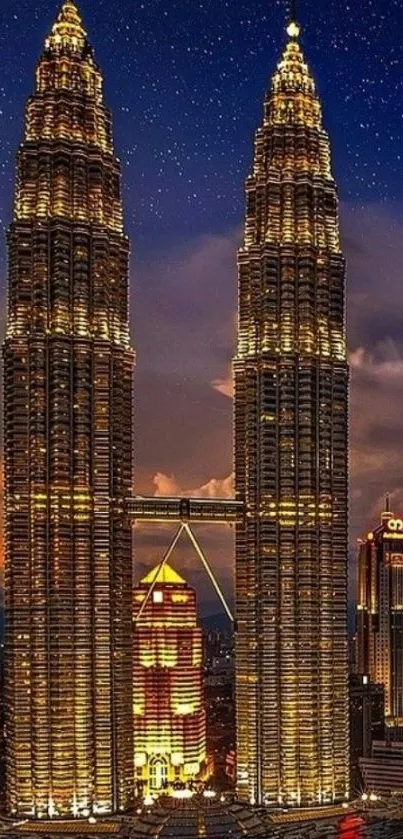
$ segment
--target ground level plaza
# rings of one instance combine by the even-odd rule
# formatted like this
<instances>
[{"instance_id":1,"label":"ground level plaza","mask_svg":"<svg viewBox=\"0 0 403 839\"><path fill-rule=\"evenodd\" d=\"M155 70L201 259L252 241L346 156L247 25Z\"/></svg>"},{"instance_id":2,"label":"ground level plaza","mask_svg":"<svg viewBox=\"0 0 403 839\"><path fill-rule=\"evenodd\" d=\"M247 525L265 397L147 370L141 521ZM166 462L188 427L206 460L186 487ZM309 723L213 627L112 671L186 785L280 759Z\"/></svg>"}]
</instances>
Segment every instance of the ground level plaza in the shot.
<instances>
[{"instance_id":1,"label":"ground level plaza","mask_svg":"<svg viewBox=\"0 0 403 839\"><path fill-rule=\"evenodd\" d=\"M229 839L338 839L400 839L403 835L403 799L396 797L374 804L356 802L347 808L337 808L333 807L273 814L259 808L254 808L236 800L231 796L219 795L207 790L202 793L193 793L189 790L179 790L173 795L164 795L154 801L149 797L139 804L134 814L114 819L96 820L92 818L84 820L25 821L13 823L9 820L0 820L0 835L9 839L16 839L20 836L33 839L39 834L50 839L54 836L97 837L101 838L113 834L121 839Z\"/></svg>"}]
</instances>

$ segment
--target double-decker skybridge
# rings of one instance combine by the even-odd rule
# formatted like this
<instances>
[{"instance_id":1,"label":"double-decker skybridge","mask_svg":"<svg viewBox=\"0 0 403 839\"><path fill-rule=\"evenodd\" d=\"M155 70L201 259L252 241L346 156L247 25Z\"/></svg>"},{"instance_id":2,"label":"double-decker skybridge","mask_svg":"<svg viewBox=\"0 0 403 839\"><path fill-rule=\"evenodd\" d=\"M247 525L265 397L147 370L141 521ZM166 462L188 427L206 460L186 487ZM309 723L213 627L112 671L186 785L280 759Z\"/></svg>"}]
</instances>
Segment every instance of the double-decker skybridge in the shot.
<instances>
[{"instance_id":1,"label":"double-decker skybridge","mask_svg":"<svg viewBox=\"0 0 403 839\"><path fill-rule=\"evenodd\" d=\"M233 499L182 497L153 497L135 496L127 500L127 512L134 525L141 522L170 524L174 523L178 525L176 532L156 571L154 581L148 591L137 617L139 621L153 592L159 573L169 559L183 532L187 535L219 598L230 620L233 621L233 616L212 568L199 541L196 537L192 528L192 524L226 524L230 526L243 521L244 515L244 502Z\"/></svg>"}]
</instances>

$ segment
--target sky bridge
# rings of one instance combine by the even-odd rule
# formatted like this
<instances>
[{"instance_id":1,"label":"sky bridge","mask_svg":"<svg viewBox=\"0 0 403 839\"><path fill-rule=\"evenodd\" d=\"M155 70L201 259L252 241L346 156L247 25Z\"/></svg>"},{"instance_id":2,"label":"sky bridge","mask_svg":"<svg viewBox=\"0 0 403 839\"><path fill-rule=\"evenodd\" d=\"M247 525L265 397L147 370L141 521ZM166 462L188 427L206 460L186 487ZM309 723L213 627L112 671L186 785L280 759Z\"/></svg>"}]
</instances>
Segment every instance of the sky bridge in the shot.
<instances>
[{"instance_id":1,"label":"sky bridge","mask_svg":"<svg viewBox=\"0 0 403 839\"><path fill-rule=\"evenodd\" d=\"M233 622L233 616L212 568L200 543L192 529L193 524L226 524L230 526L243 521L244 517L244 502L229 498L163 497L151 497L135 496L127 500L127 512L134 525L139 523L168 524L173 523L179 525L169 546L156 570L155 578L150 588L137 616L139 620L154 590L158 577L174 550L183 532L187 536L197 556L205 570L218 596L229 619Z\"/></svg>"},{"instance_id":2,"label":"sky bridge","mask_svg":"<svg viewBox=\"0 0 403 839\"><path fill-rule=\"evenodd\" d=\"M244 502L229 498L163 497L151 497L135 496L127 500L127 510L130 517L135 522L152 522L156 523L183 522L211 524L232 524L243 521L244 513Z\"/></svg>"}]
</instances>

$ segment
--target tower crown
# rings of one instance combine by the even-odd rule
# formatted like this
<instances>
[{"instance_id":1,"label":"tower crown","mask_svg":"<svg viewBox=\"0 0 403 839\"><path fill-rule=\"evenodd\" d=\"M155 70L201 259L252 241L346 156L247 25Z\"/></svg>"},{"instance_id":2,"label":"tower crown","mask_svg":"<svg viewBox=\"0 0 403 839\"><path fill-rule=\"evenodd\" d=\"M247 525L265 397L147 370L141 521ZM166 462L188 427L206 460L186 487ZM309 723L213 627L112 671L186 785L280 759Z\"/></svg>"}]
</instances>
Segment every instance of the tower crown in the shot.
<instances>
[{"instance_id":1,"label":"tower crown","mask_svg":"<svg viewBox=\"0 0 403 839\"><path fill-rule=\"evenodd\" d=\"M87 34L83 26L82 20L76 5L72 0L65 0L58 15L57 19L52 27L51 33L45 42L45 48L53 52L58 53L65 51L74 53L82 52L87 43L86 36Z\"/></svg>"},{"instance_id":2,"label":"tower crown","mask_svg":"<svg viewBox=\"0 0 403 839\"><path fill-rule=\"evenodd\" d=\"M272 77L266 118L273 124L299 124L307 127L322 128L321 108L316 92L315 83L306 61L298 39L301 27L292 20L287 27L289 38L280 61Z\"/></svg>"}]
</instances>

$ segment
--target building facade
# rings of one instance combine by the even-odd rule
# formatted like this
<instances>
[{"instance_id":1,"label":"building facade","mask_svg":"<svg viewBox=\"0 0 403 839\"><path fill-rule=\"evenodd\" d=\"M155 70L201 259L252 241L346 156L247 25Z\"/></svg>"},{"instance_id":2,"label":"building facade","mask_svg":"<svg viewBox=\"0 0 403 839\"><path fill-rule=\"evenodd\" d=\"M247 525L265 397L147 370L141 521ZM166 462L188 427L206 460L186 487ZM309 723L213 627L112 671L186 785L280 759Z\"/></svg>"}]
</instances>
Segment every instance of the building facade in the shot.
<instances>
[{"instance_id":1,"label":"building facade","mask_svg":"<svg viewBox=\"0 0 403 839\"><path fill-rule=\"evenodd\" d=\"M113 151L110 114L103 101L102 79L75 3L66 0L48 37L37 68L35 90L26 107L24 139L18 153L14 214L8 237L9 258L7 330L4 348L4 384L6 561L5 576L6 618L5 661L6 683L7 803L10 814L39 817L111 813L125 809L131 801L133 782L132 707L132 585L130 524L123 515L123 499L132 493L132 378L134 359L129 342L128 303L128 242L123 229L119 165Z\"/></svg>"},{"instance_id":2,"label":"building facade","mask_svg":"<svg viewBox=\"0 0 403 839\"><path fill-rule=\"evenodd\" d=\"M349 683L350 725L350 788L353 797L360 794L363 786L360 765L360 758L372 757L372 745L374 741L383 741L385 733L384 693L383 685L375 684L365 675L350 674Z\"/></svg>"},{"instance_id":3,"label":"building facade","mask_svg":"<svg viewBox=\"0 0 403 839\"><path fill-rule=\"evenodd\" d=\"M385 691L385 707L387 734L393 739L403 739L403 521L395 517L389 509L389 502L386 503L387 510L382 514L380 522L359 545L358 556L357 603L356 614L356 667L359 674L368 674L372 680L383 684Z\"/></svg>"},{"instance_id":4,"label":"building facade","mask_svg":"<svg viewBox=\"0 0 403 839\"><path fill-rule=\"evenodd\" d=\"M184 783L196 778L204 767L206 756L206 717L204 704L202 638L202 630L198 623L195 592L177 572L166 563L161 569L159 565L148 573L134 590L134 660L133 671L134 693L134 760L137 791L156 792L176 782Z\"/></svg>"},{"instance_id":5,"label":"building facade","mask_svg":"<svg viewBox=\"0 0 403 839\"><path fill-rule=\"evenodd\" d=\"M347 547L347 400L348 378L344 311L345 265L340 246L337 189L331 172L329 140L323 127L320 102L300 45L300 28L293 20L287 28L288 40L265 99L263 124L256 133L252 174L247 178L245 236L239 255L239 325L237 353L234 362L235 394L235 466L236 496L247 504L245 523L236 526L236 682L237 704L237 786L240 797L272 805L297 806L340 802L348 795L349 760L348 751Z\"/></svg>"},{"instance_id":6,"label":"building facade","mask_svg":"<svg viewBox=\"0 0 403 839\"><path fill-rule=\"evenodd\" d=\"M374 794L378 796L387 798L396 794L400 796L403 794L403 742L393 742L389 741L374 741L372 747L372 751L370 756L361 758L360 763L365 792L369 795Z\"/></svg>"}]
</instances>

